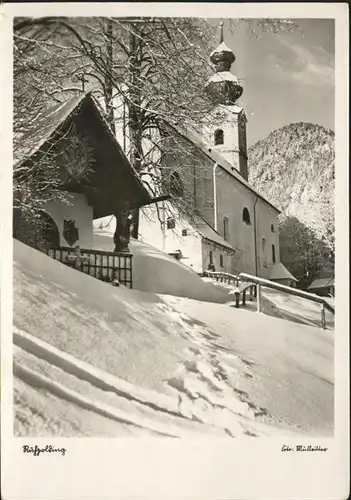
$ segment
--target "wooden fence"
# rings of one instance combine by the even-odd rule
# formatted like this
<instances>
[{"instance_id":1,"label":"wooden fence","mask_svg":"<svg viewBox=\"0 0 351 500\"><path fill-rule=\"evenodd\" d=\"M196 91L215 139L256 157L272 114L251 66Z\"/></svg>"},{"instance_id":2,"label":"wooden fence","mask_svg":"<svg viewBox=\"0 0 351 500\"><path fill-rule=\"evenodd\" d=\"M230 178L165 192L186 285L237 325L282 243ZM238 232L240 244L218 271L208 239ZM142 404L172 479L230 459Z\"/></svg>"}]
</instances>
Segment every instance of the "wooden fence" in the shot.
<instances>
[{"instance_id":1,"label":"wooden fence","mask_svg":"<svg viewBox=\"0 0 351 500\"><path fill-rule=\"evenodd\" d=\"M102 281L108 282L112 284L122 284L132 289L132 254L128 253L112 252L103 251L70 247L60 247L48 250L48 255L53 258L69 266L79 270Z\"/></svg>"},{"instance_id":2,"label":"wooden fence","mask_svg":"<svg viewBox=\"0 0 351 500\"><path fill-rule=\"evenodd\" d=\"M257 288L257 311L261 313L261 290L262 286L277 290L286 293L303 298L320 304L321 310L321 325L324 330L326 328L325 309L329 310L333 314L335 314L335 310L324 298L311 293L284 285L265 279L261 278L248 274L244 273L240 273L239 277L240 281L251 283L255 283Z\"/></svg>"},{"instance_id":3,"label":"wooden fence","mask_svg":"<svg viewBox=\"0 0 351 500\"><path fill-rule=\"evenodd\" d=\"M214 279L216 279L216 281L221 282L228 284L232 284L239 287L239 283L240 279L239 275L233 275L228 273L222 272L209 271L205 271L202 276L210 277Z\"/></svg>"},{"instance_id":4,"label":"wooden fence","mask_svg":"<svg viewBox=\"0 0 351 500\"><path fill-rule=\"evenodd\" d=\"M214 279L218 282L233 285L233 290L229 293L235 296L235 307L240 307L240 298L242 306L246 306L246 300L252 300L255 298L257 302L257 311L262 312L262 286L273 289L309 300L320 304L321 310L321 325L323 329L326 329L325 309L329 310L333 314L335 314L335 310L324 298L311 293L274 282L273 281L257 277L246 273L241 273L238 275L233 275L228 273L209 271L205 271L203 275Z\"/></svg>"},{"instance_id":5,"label":"wooden fence","mask_svg":"<svg viewBox=\"0 0 351 500\"><path fill-rule=\"evenodd\" d=\"M224 283L229 285L233 285L234 288L228 293L235 296L235 307L238 308L240 307L240 300L243 307L245 306L247 300L253 300L256 296L256 285L251 283L244 283L240 281L240 276L234 275L227 273L210 271L206 271L202 274L207 277L210 277L218 282Z\"/></svg>"}]
</instances>

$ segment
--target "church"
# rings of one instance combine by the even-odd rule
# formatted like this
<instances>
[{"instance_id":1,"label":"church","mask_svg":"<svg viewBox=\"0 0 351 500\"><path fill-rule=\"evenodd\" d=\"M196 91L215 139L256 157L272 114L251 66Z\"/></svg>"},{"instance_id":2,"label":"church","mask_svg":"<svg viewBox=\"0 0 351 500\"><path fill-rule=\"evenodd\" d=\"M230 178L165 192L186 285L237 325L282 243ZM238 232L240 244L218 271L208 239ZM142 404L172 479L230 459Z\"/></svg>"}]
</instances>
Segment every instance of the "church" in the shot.
<instances>
[{"instance_id":1,"label":"church","mask_svg":"<svg viewBox=\"0 0 351 500\"><path fill-rule=\"evenodd\" d=\"M246 134L247 120L244 109L237 102L243 92L243 87L231 71L236 56L224 42L222 29L220 44L209 57L216 71L210 78L205 89L214 104L208 121L196 131L183 128L183 126L166 124L167 133L176 137L196 158L192 168L179 168L179 160L176 155L165 155L164 166L170 173L170 191L174 200L180 199L180 203L164 202L161 207L150 206L141 210L139 230L140 239L172 255L201 275L207 270L236 274L243 272L278 281L294 287L296 280L280 262L278 219L280 212L273 204L251 186L248 181L247 143ZM191 206L190 210L183 211L184 204Z\"/></svg>"},{"instance_id":2,"label":"church","mask_svg":"<svg viewBox=\"0 0 351 500\"><path fill-rule=\"evenodd\" d=\"M40 237L40 244L49 255L65 263L78 262L82 270L99 278L113 280L117 272L119 282L132 286L132 258L129 247L130 228L127 223L132 210L139 209L138 238L181 261L200 275L209 270L237 274L244 272L293 286L297 281L280 262L279 251L278 209L248 183L248 173L246 129L247 121L244 110L238 103L244 89L230 69L236 56L224 42L222 32L220 43L209 57L215 69L204 90L210 98L211 108L205 123L198 124L197 131L183 124L162 122L162 142L169 145L161 156L161 167L156 174L162 175L161 190L155 193L150 191L129 162L124 141L121 148L118 133L114 134L97 100L89 93L79 95L50 109L22 138L20 150L15 154L15 165L40 167L58 162L59 182L57 189L42 211L44 233ZM117 228L109 251L94 248L94 228L104 217L117 219ZM36 229L26 227L26 223L18 209L14 208L14 237L27 243L28 234L39 236ZM172 140L176 141L178 149L172 148ZM186 157L179 155L179 144ZM60 199L63 192L69 199Z\"/></svg>"}]
</instances>

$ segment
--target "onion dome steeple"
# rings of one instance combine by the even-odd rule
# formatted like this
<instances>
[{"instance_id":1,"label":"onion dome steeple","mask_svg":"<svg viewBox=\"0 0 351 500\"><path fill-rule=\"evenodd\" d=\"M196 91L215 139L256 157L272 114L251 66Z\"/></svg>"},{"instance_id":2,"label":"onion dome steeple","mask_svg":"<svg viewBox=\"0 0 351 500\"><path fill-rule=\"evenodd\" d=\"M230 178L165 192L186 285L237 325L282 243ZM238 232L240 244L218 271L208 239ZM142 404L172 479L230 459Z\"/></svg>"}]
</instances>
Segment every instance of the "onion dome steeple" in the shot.
<instances>
[{"instance_id":1,"label":"onion dome steeple","mask_svg":"<svg viewBox=\"0 0 351 500\"><path fill-rule=\"evenodd\" d=\"M221 22L220 41L220 45L210 54L210 60L215 67L216 73L211 76L206 88L214 101L219 104L232 105L243 94L243 89L238 80L230 71L232 65L235 60L235 56L231 49L224 43L223 36L223 22Z\"/></svg>"}]
</instances>

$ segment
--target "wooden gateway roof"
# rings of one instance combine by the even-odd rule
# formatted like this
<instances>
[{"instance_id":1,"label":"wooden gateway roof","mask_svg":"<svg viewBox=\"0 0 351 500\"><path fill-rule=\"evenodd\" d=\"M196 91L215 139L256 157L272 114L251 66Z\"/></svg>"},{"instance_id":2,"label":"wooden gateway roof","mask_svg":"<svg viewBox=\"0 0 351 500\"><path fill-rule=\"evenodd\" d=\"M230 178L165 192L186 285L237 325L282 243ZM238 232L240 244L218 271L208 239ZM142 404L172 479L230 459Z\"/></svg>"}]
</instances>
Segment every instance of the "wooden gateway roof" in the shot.
<instances>
[{"instance_id":1,"label":"wooden gateway roof","mask_svg":"<svg viewBox=\"0 0 351 500\"><path fill-rule=\"evenodd\" d=\"M90 93L76 96L65 102L58 104L37 118L30 129L26 130L16 142L19 146L14 149L14 176L18 167L29 161L34 165L41 155L56 143L60 144L60 138L64 137L73 125L76 131L87 139L91 148L91 154L93 159L90 171L82 180L66 179L62 185L62 189L85 193L94 211L94 218L99 218L114 213L117 207L124 206L131 208L146 205L153 202L153 198L130 163L114 135L96 101Z\"/></svg>"}]
</instances>

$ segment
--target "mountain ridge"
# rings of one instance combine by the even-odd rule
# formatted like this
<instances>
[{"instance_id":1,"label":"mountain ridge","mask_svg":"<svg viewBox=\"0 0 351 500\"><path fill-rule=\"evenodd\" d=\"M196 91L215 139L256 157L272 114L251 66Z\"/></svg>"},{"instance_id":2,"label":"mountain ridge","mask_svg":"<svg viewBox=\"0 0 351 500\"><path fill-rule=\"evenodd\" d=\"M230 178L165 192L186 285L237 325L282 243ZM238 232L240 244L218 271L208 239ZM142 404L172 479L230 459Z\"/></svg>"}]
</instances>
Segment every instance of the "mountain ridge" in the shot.
<instances>
[{"instance_id":1,"label":"mountain ridge","mask_svg":"<svg viewBox=\"0 0 351 500\"><path fill-rule=\"evenodd\" d=\"M313 231L317 237L326 242L329 247L333 247L334 237L334 197L335 157L334 146L335 134L332 130L310 122L295 122L274 130L264 139L257 142L248 149L249 173L249 182L288 217L295 217Z\"/></svg>"}]
</instances>

